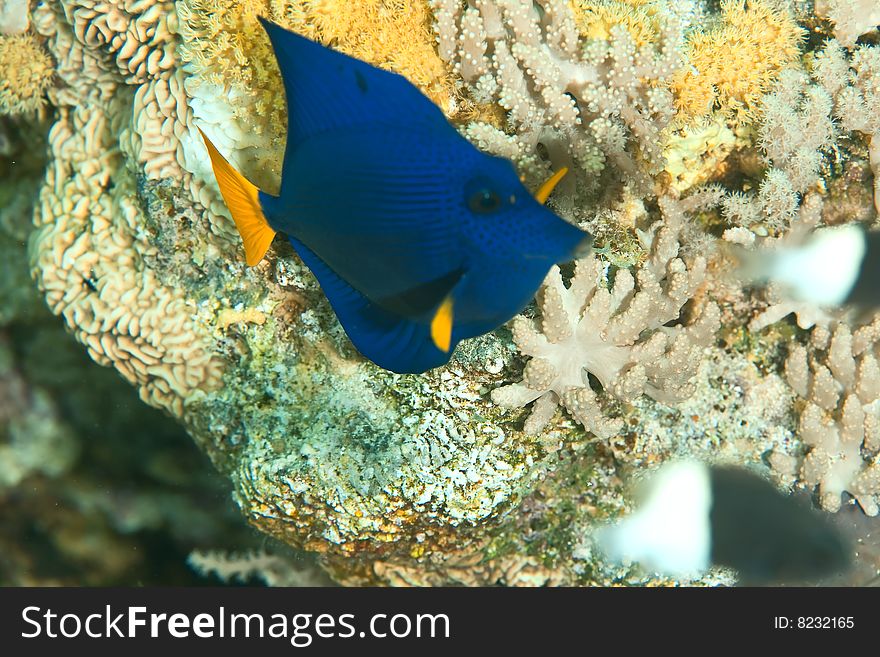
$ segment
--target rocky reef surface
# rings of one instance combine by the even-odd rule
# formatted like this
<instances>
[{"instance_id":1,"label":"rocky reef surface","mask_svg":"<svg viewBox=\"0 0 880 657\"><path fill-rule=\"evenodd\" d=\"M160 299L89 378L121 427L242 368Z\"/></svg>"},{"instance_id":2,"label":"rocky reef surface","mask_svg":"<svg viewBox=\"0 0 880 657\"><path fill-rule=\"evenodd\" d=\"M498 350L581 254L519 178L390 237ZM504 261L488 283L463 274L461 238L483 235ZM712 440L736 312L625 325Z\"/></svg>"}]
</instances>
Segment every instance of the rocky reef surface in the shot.
<instances>
[{"instance_id":1,"label":"rocky reef surface","mask_svg":"<svg viewBox=\"0 0 880 657\"><path fill-rule=\"evenodd\" d=\"M798 237L820 225L875 220L880 147L876 108L880 71L877 30L846 12L846 2L598 0L343 1L339 0L62 0L46 3L0 0L0 71L23 38L40 56L13 98L0 87L0 115L42 117L48 158L34 191L33 229L9 233L7 267L24 261L21 240L27 238L30 269L47 304L97 363L113 367L148 403L177 419L231 485L233 499L252 526L288 545L316 553L324 570L344 584L598 584L653 581L639 570L605 565L592 550L592 529L626 510L628 483L671 457L694 457L751 467L785 488L807 490L830 512L848 504L874 516L880 498L878 321L824 309L804 308L777 291L746 290L730 277L724 242L760 246ZM286 114L278 73L257 14L407 77L420 87L478 147L511 159L532 187L563 164L572 170L552 201L555 211L598 236L595 255L550 273L535 303L506 327L461 345L449 365L419 376L391 374L360 358L342 331L314 278L281 238L258 267L245 268L239 240L216 188L197 125L237 167L268 192L278 187ZM58 454L53 477L83 444L61 429L28 447ZM3 313L20 317L28 284L4 281ZM234 575L221 558L202 558L199 568ZM27 21L6 21L6 8L27 7ZM732 581L728 573L712 572L703 582ZM4 179L1 194L26 196ZM51 75L35 64L52 61Z\"/></svg>"}]
</instances>

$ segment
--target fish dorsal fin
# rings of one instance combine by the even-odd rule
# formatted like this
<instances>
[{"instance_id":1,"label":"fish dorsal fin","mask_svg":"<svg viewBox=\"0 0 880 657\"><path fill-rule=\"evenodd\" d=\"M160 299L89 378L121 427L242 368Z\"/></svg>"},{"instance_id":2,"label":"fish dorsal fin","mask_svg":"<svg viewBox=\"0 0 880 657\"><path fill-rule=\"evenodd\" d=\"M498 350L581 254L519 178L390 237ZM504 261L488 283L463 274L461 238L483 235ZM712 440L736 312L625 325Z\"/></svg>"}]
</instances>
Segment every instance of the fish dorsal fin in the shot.
<instances>
[{"instance_id":1,"label":"fish dorsal fin","mask_svg":"<svg viewBox=\"0 0 880 657\"><path fill-rule=\"evenodd\" d=\"M383 70L314 42L264 19L259 18L271 41L284 83L288 110L287 148L289 152L307 139L318 134L338 129L375 123L386 123L392 125L416 125L424 123L447 123L441 111L411 83L400 75Z\"/></svg>"},{"instance_id":2,"label":"fish dorsal fin","mask_svg":"<svg viewBox=\"0 0 880 657\"><path fill-rule=\"evenodd\" d=\"M271 245L276 233L268 224L261 207L258 194L259 190L232 167L203 132L199 129L208 151L212 166L219 188L243 241L247 266L254 266L260 262Z\"/></svg>"},{"instance_id":3,"label":"fish dorsal fin","mask_svg":"<svg viewBox=\"0 0 880 657\"><path fill-rule=\"evenodd\" d=\"M354 345L362 355L381 367L399 373L420 373L445 364L448 360L454 344L450 343L448 351L437 349L431 335L431 328L427 322L403 317L372 302L335 273L327 264L304 244L295 238L288 236L293 247L318 280L341 324Z\"/></svg>"}]
</instances>

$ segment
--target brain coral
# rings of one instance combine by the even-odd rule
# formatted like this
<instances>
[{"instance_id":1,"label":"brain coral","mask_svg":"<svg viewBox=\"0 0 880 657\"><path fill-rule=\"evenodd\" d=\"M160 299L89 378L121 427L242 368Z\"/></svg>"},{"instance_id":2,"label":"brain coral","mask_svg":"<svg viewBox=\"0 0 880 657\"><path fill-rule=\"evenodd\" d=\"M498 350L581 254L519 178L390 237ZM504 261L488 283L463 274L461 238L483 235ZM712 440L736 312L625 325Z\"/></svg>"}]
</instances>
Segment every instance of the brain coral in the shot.
<instances>
[{"instance_id":1,"label":"brain coral","mask_svg":"<svg viewBox=\"0 0 880 657\"><path fill-rule=\"evenodd\" d=\"M623 510L623 478L634 469L682 454L735 462L765 471L764 454L797 452L791 393L783 393L784 330L772 327L757 335L744 326L762 303L718 279L723 260L711 247L724 219L714 207L726 194L714 186L680 200L664 169L675 100L699 97L719 107L712 121L723 127L724 108L748 109L798 56L801 31L782 2L724 2L717 17L696 2L564 2L340 0L64 0L36 8L31 22L56 62L55 121L49 134L50 158L29 247L33 271L51 309L61 315L95 360L113 366L140 391L142 399L177 416L234 486L236 501L254 526L291 544L321 553L324 566L344 583L586 583L647 580L639 571L606 567L588 554L590 528ZM532 309L508 328L462 344L448 366L419 376L392 375L361 359L343 333L315 280L286 243L279 239L263 264L245 269L240 246L215 186L197 126L245 173L270 190L277 186L285 123L276 67L254 17L258 14L411 78L480 146L507 153L526 174L544 171L555 158L573 158L594 196L561 188L556 208L591 228L605 221L614 239L583 268L554 270L543 296L541 323ZM763 153L745 138L734 162L726 132L720 147L711 137L677 140L676 162L698 162L699 182L764 176ZM552 380L567 357L557 322L588 327L620 361L603 368L587 362L585 345L575 345L576 383ZM730 46L751 67L747 81L712 71L707 58ZM535 352L523 376L524 321L551 357ZM501 409L491 399L526 390L509 407L542 397L536 410ZM580 422L555 411L559 399ZM593 393L602 404L579 404ZM686 105L696 115L703 101Z\"/></svg>"},{"instance_id":2,"label":"brain coral","mask_svg":"<svg viewBox=\"0 0 880 657\"><path fill-rule=\"evenodd\" d=\"M77 5L70 25L46 5L38 9L34 17L37 28L47 38L59 63L58 72L68 87L58 101L58 118L50 133L50 161L35 220L38 229L32 239L32 261L35 275L52 312L62 315L98 363L113 364L126 379L138 386L143 400L182 416L184 400L196 391L218 385L221 365L193 327L192 311L180 291L162 283L146 263L157 255L140 222L141 202L137 193L138 179L125 165L119 135L129 134L131 117L139 99L167 84L160 76L167 70L149 48L126 47L112 35L127 35L132 44L146 29L145 22L135 29L119 11L107 32L91 28L95 8ZM157 155L149 150L151 109L148 103L140 112L147 115L135 141L148 144L137 153L146 160ZM133 94L125 85L125 79L143 79ZM86 43L107 44L115 58L102 49L92 50ZM156 25L165 19L154 11L151 34L157 34ZM147 62L142 69L136 58Z\"/></svg>"}]
</instances>

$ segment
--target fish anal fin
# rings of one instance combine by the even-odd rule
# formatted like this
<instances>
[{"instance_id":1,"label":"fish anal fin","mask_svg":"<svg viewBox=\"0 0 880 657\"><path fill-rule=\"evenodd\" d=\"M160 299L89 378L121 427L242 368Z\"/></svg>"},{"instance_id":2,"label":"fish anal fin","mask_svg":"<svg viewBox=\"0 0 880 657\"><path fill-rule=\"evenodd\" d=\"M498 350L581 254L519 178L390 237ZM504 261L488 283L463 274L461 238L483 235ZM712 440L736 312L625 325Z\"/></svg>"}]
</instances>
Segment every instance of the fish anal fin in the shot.
<instances>
[{"instance_id":1,"label":"fish anal fin","mask_svg":"<svg viewBox=\"0 0 880 657\"><path fill-rule=\"evenodd\" d=\"M275 230L270 227L264 215L259 201L258 188L232 167L203 132L199 129L207 149L219 188L243 241L247 266L253 266L259 263L265 255L276 234Z\"/></svg>"},{"instance_id":2,"label":"fish anal fin","mask_svg":"<svg viewBox=\"0 0 880 657\"><path fill-rule=\"evenodd\" d=\"M450 350L454 316L454 306L451 294L445 298L438 308L431 322L431 338L437 348L447 354Z\"/></svg>"}]
</instances>

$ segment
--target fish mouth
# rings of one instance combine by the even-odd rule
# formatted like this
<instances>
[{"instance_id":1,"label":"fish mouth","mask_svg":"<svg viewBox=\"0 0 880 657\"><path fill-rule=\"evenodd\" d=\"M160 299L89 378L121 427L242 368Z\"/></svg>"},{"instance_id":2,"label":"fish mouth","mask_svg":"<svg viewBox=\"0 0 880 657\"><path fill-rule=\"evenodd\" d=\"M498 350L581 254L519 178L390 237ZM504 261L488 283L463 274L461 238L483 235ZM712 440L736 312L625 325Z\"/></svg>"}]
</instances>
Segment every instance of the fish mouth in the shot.
<instances>
[{"instance_id":1,"label":"fish mouth","mask_svg":"<svg viewBox=\"0 0 880 657\"><path fill-rule=\"evenodd\" d=\"M572 259L577 260L582 259L590 255L593 249L594 240L592 235L586 234L582 240L578 244L572 252Z\"/></svg>"},{"instance_id":2,"label":"fish mouth","mask_svg":"<svg viewBox=\"0 0 880 657\"><path fill-rule=\"evenodd\" d=\"M559 264L576 260L582 259L590 255L593 250L593 236L589 234L585 235L572 250L568 255L561 258L546 254L532 253L528 253L523 256L526 260L543 260L555 264Z\"/></svg>"}]
</instances>

